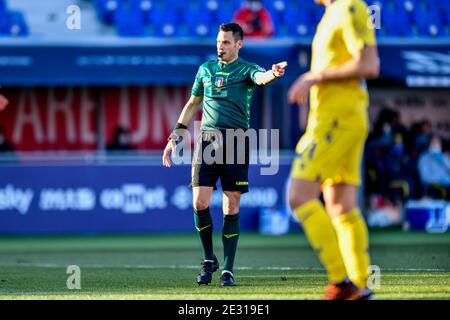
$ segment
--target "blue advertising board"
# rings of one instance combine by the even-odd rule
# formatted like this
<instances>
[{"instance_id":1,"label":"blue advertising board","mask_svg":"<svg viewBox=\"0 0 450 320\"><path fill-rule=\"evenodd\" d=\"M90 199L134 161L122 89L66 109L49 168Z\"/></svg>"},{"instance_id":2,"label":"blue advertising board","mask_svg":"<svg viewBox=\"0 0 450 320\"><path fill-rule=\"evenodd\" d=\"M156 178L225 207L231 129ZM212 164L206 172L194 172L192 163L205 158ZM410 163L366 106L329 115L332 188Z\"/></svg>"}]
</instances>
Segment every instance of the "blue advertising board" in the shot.
<instances>
[{"instance_id":1,"label":"blue advertising board","mask_svg":"<svg viewBox=\"0 0 450 320\"><path fill-rule=\"evenodd\" d=\"M182 165L168 169L158 165L63 165L59 166L9 165L0 165L0 234L76 233L133 232L193 232L192 192L188 185L190 181L190 166ZM259 215L262 208L278 208L284 206L286 180L289 173L289 165L280 165L278 174L269 176L261 175L259 165L253 165L249 171L250 191L241 198L241 230L258 230ZM222 193L219 186L219 191L215 191L210 205L216 229L220 230L222 223Z\"/></svg>"},{"instance_id":2,"label":"blue advertising board","mask_svg":"<svg viewBox=\"0 0 450 320\"><path fill-rule=\"evenodd\" d=\"M166 85L170 84L177 85L191 84L200 65L208 60L217 59L215 40L205 43L180 42L166 41L146 45L141 42L117 45L108 44L72 45L29 45L25 44L20 46L0 44L0 85L7 85ZM296 46L282 44L266 46L268 45L247 46L241 54L242 58L259 64L265 68L271 68L272 64L286 60L291 63L291 75L287 77L291 81L302 71L297 60L299 53ZM300 50L306 54L309 48L305 47Z\"/></svg>"},{"instance_id":3,"label":"blue advertising board","mask_svg":"<svg viewBox=\"0 0 450 320\"><path fill-rule=\"evenodd\" d=\"M68 44L0 42L0 84L10 86L43 85L184 85L191 84L200 64L211 59L216 59L215 39L205 42L191 41L151 40L86 43ZM383 42L378 45L381 63L381 77L410 87L450 87L450 40L439 41L425 42ZM297 76L307 70L310 59L310 43L278 40L255 41L248 41L240 54L244 59L260 64L263 68L270 68L273 62L288 61L289 67L286 75L280 82L286 84L291 83Z\"/></svg>"}]
</instances>

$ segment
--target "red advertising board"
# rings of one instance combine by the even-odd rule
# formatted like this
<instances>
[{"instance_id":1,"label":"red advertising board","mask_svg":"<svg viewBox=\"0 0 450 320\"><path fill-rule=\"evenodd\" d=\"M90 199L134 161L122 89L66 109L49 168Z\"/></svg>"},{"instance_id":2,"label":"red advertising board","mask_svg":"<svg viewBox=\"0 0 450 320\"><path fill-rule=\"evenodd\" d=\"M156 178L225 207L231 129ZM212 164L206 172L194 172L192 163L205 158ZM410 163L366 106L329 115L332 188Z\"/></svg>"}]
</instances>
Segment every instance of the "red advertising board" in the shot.
<instances>
[{"instance_id":1,"label":"red advertising board","mask_svg":"<svg viewBox=\"0 0 450 320\"><path fill-rule=\"evenodd\" d=\"M23 88L5 89L1 92L9 101L8 107L0 113L0 125L6 133L7 140L11 142L17 151L36 151L95 150L97 146L106 145L112 141L115 129L119 126L124 127L130 130L132 143L136 149L162 149L165 145L167 137L177 121L179 115L190 94L190 87L156 87L119 87L97 88L93 87Z\"/></svg>"}]
</instances>

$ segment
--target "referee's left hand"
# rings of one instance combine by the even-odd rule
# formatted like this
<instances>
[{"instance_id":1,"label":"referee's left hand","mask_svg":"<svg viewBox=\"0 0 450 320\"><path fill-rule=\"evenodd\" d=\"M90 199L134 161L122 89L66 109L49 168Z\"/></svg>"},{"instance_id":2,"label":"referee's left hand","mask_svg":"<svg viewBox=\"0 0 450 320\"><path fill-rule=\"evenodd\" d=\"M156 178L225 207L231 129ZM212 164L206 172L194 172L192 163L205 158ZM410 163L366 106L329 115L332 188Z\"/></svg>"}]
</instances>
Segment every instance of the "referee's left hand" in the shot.
<instances>
[{"instance_id":1,"label":"referee's left hand","mask_svg":"<svg viewBox=\"0 0 450 320\"><path fill-rule=\"evenodd\" d=\"M169 139L169 140L164 150L162 158L163 165L166 167L171 167L171 160L170 158L171 154L175 154L176 144L172 139Z\"/></svg>"}]
</instances>

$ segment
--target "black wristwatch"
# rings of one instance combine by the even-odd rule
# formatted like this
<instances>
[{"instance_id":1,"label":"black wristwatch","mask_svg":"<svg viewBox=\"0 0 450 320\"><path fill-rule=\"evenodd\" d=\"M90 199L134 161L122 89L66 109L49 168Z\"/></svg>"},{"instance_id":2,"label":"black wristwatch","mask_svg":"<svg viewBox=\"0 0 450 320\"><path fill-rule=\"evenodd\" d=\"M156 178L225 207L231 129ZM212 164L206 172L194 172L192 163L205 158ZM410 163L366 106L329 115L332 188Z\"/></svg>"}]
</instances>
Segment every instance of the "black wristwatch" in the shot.
<instances>
[{"instance_id":1,"label":"black wristwatch","mask_svg":"<svg viewBox=\"0 0 450 320\"><path fill-rule=\"evenodd\" d=\"M186 128L188 127L181 123L177 123L171 134L169 136L167 140L169 141L172 140L176 142L176 143L179 142L180 135L179 134L178 135L176 131L180 129L188 129Z\"/></svg>"}]
</instances>

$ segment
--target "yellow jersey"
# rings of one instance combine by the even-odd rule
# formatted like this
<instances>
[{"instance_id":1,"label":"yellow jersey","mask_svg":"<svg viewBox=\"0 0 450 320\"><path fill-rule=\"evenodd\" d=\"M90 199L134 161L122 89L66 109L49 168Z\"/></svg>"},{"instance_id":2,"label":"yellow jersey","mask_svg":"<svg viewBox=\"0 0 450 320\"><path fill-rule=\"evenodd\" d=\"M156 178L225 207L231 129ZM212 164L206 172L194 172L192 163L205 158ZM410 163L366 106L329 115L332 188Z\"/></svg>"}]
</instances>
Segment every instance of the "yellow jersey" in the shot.
<instances>
[{"instance_id":1,"label":"yellow jersey","mask_svg":"<svg viewBox=\"0 0 450 320\"><path fill-rule=\"evenodd\" d=\"M328 6L317 28L312 45L312 52L311 71L315 73L334 68L344 64L350 60L352 56L360 51L367 45L376 45L375 30L371 26L371 22L367 6L363 0L337 0ZM367 117L368 93L363 79L345 79L339 80L326 81L313 86L310 93L310 111L308 121L308 129L314 129L317 125L324 126L335 126L338 122L340 128L367 129L368 123Z\"/></svg>"}]
</instances>

